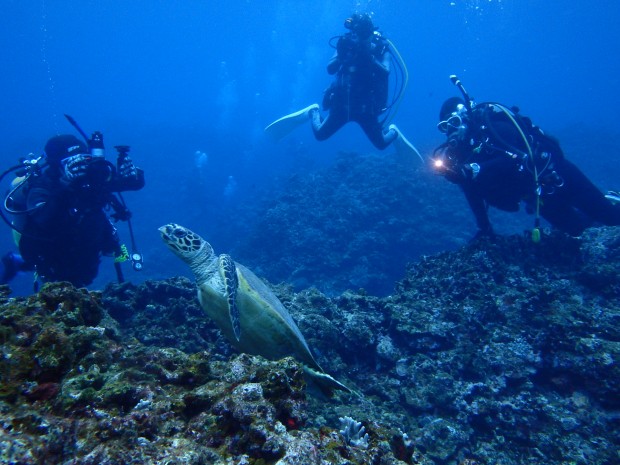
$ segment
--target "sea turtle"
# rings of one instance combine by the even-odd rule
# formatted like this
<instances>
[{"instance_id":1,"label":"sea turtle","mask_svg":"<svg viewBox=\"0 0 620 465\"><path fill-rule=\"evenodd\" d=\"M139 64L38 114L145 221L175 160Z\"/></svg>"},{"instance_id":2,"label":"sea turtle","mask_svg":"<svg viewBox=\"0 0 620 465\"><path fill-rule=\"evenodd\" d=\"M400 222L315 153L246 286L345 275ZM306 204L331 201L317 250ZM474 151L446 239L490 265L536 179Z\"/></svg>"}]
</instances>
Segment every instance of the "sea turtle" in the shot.
<instances>
[{"instance_id":1,"label":"sea turtle","mask_svg":"<svg viewBox=\"0 0 620 465\"><path fill-rule=\"evenodd\" d=\"M214 321L233 346L241 352L262 356L271 360L277 360L287 356L292 356L304 365L305 371L309 377L323 392L330 394L336 389L352 392L347 387L323 371L314 358L303 336L285 307L275 295L254 273L225 254L216 255L211 245L197 234L182 226L171 223L159 228L163 240L173 252L190 266L196 278L199 302L204 310Z\"/></svg>"}]
</instances>

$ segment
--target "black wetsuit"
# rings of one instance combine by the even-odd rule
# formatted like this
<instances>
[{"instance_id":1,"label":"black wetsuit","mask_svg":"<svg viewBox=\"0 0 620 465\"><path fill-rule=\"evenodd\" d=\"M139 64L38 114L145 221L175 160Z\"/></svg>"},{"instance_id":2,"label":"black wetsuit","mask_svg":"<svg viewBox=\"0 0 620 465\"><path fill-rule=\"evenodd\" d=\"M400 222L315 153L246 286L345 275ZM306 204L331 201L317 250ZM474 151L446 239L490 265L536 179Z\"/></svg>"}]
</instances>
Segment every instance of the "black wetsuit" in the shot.
<instances>
[{"instance_id":1,"label":"black wetsuit","mask_svg":"<svg viewBox=\"0 0 620 465\"><path fill-rule=\"evenodd\" d=\"M331 136L350 120L358 123L374 146L381 150L386 148L398 135L395 130L384 133L382 124L378 117L385 111L388 97L388 81L390 69L390 57L388 51L387 41L380 36L375 34L365 41L357 41L350 32L338 39L337 51L327 66L328 73L337 75L331 86L326 90L323 101L323 109L329 110L329 115L323 120L318 112L314 112L312 121L313 131L317 140L325 140Z\"/></svg>"},{"instance_id":2,"label":"black wetsuit","mask_svg":"<svg viewBox=\"0 0 620 465\"><path fill-rule=\"evenodd\" d=\"M116 230L104 210L112 201L113 192L117 192L141 189L144 185L144 172L137 168L135 176L123 178L117 175L115 170L111 168L111 175L103 182L90 180L87 176L75 183L68 183L61 178L56 170L49 168L40 175L31 178L25 188L26 200L26 209L31 210L23 221L22 234L19 243L19 250L26 264L24 268L34 268L43 281L68 281L78 287L90 284L97 275L102 255L119 255L120 245Z\"/></svg>"},{"instance_id":3,"label":"black wetsuit","mask_svg":"<svg viewBox=\"0 0 620 465\"><path fill-rule=\"evenodd\" d=\"M513 123L502 116L492 120L475 113L485 111L484 105L474 111L474 115L470 118L468 134L457 145L447 146L446 151L453 163L452 170L445 174L447 178L461 187L475 217L480 234L493 233L487 211L490 206L506 211L518 211L521 202L525 203L528 211L534 214L538 202L541 216L555 227L571 235L577 236L587 228L596 224L610 225L620 225L620 204L615 205L572 163L566 159L558 142L531 125L527 118L521 126L529 142L535 162L533 163L522 137ZM538 173L540 200L536 195L537 186L534 173L534 164Z\"/></svg>"}]
</instances>

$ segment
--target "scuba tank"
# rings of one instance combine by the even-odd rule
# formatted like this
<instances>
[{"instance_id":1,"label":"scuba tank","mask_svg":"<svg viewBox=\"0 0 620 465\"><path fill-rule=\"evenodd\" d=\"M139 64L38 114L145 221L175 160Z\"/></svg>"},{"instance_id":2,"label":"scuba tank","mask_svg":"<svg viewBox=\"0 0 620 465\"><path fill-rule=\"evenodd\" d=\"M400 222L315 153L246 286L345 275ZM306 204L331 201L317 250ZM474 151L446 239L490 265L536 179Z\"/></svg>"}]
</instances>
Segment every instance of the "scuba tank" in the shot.
<instances>
[{"instance_id":1,"label":"scuba tank","mask_svg":"<svg viewBox=\"0 0 620 465\"><path fill-rule=\"evenodd\" d=\"M15 241L18 246L26 222L27 214L34 212L39 206L28 208L26 204L31 177L42 175L48 166L47 161L44 156L36 157L32 154L27 158L21 159L19 164L9 168L0 175L0 182L6 178L9 174L14 173L15 177L12 181L0 211L0 216L12 230ZM65 115L67 119L82 136L86 142L91 158L87 165L89 181L83 187L90 187L91 178L95 180L98 185L100 180L102 184L95 187L105 187L105 183L118 168L128 155L129 146L117 146L118 156L116 167L106 160L102 133L96 130L89 139L72 117ZM122 252L116 256L114 265L116 269L119 282L124 280L120 266L120 262L130 259L134 271L141 271L143 267L143 255L139 253L135 242L131 220L131 213L127 207L120 192L109 192L108 204L114 212L111 216L116 221L122 220L127 222L131 238L131 254L124 245L119 245ZM42 236L33 238L40 241L52 240ZM12 215L10 219L6 214Z\"/></svg>"},{"instance_id":2,"label":"scuba tank","mask_svg":"<svg viewBox=\"0 0 620 465\"><path fill-rule=\"evenodd\" d=\"M549 168L551 159L548 153L546 157L541 157L541 164L537 159L537 146L532 146L536 141L536 136L542 135L542 131L533 125L529 119L518 115L518 110L514 111L499 103L491 102L476 104L465 89L459 78L455 75L451 75L450 80L460 91L465 101L468 113L473 120L475 112L481 112L483 124L493 137L501 143L503 147L494 147L494 149L500 150L513 158L519 157L523 159L525 168L532 174L535 187L535 204L534 208L535 216L535 223L531 233L531 238L534 243L538 243L541 239L540 222L540 211L542 188L541 174ZM493 123L489 110L504 117L515 129L522 146L518 147L514 144L504 140L498 133L494 132Z\"/></svg>"},{"instance_id":3,"label":"scuba tank","mask_svg":"<svg viewBox=\"0 0 620 465\"><path fill-rule=\"evenodd\" d=\"M21 237L27 214L35 211L38 207L28 209L26 203L28 182L32 176L39 176L42 172L46 165L42 156L36 158L32 153L26 158L22 158L19 164L9 168L0 175L0 184L8 174L14 173L15 177L10 184L9 190L4 199L0 214L5 223L12 229L13 238L16 245L18 245ZM7 218L6 213L11 215L12 219Z\"/></svg>"}]
</instances>

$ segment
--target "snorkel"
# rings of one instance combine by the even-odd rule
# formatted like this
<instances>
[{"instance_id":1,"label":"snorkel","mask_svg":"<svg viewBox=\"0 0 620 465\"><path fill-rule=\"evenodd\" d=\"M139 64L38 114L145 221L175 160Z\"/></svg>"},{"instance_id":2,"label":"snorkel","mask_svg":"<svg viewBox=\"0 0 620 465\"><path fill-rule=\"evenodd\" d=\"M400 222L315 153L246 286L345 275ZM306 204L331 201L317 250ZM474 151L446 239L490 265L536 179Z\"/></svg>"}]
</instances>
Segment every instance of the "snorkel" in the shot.
<instances>
[{"instance_id":1,"label":"snorkel","mask_svg":"<svg viewBox=\"0 0 620 465\"><path fill-rule=\"evenodd\" d=\"M450 75L450 79L453 85L454 85L459 89L462 94L466 104L467 111L471 114L475 105L473 100L468 93L460 80L456 75Z\"/></svg>"}]
</instances>

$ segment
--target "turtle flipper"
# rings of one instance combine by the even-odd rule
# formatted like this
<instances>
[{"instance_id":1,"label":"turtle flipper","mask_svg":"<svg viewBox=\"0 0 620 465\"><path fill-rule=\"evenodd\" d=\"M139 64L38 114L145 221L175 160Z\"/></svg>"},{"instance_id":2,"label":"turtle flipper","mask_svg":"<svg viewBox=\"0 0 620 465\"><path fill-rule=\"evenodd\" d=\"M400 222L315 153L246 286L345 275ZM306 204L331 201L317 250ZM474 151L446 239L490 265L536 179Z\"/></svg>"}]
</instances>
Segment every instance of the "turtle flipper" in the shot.
<instances>
[{"instance_id":1,"label":"turtle flipper","mask_svg":"<svg viewBox=\"0 0 620 465\"><path fill-rule=\"evenodd\" d=\"M220 267L224 280L229 313L231 323L236 340L240 341L240 317L239 310L237 306L236 298L238 286L238 280L235 263L229 255L223 254L219 256Z\"/></svg>"},{"instance_id":2,"label":"turtle flipper","mask_svg":"<svg viewBox=\"0 0 620 465\"><path fill-rule=\"evenodd\" d=\"M321 392L328 397L332 397L335 390L340 390L349 393L355 393L350 388L326 373L309 367L304 364L304 371L310 380L310 381L314 382Z\"/></svg>"}]
</instances>

